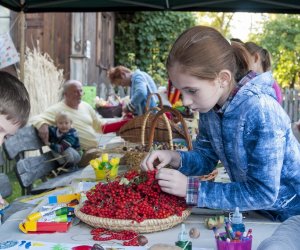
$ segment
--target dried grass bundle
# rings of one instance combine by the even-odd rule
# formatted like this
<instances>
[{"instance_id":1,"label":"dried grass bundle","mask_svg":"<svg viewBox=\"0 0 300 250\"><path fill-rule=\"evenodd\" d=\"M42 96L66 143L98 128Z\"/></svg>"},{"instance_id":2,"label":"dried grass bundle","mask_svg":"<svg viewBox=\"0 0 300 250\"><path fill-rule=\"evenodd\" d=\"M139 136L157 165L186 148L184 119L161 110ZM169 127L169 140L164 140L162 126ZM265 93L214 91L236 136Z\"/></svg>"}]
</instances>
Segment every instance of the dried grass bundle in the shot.
<instances>
[{"instance_id":1,"label":"dried grass bundle","mask_svg":"<svg viewBox=\"0 0 300 250\"><path fill-rule=\"evenodd\" d=\"M31 117L38 114L42 112L48 107L56 103L60 100L61 95L62 85L64 81L63 74L63 70L56 67L51 57L46 53L42 54L38 43L37 47L32 50L27 47L26 50L25 65L25 76L24 83L28 91L30 96L31 106L31 111L30 115Z\"/></svg>"}]
</instances>

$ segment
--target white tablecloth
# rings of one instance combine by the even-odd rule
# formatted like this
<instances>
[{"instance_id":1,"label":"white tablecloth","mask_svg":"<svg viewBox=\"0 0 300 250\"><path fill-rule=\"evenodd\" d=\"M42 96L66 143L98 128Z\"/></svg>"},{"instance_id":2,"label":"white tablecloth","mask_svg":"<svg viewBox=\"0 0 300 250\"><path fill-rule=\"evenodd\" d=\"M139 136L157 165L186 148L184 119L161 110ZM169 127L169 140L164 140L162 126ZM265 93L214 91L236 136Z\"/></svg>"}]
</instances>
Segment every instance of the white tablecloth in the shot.
<instances>
[{"instance_id":1,"label":"white tablecloth","mask_svg":"<svg viewBox=\"0 0 300 250\"><path fill-rule=\"evenodd\" d=\"M17 213L10 217L0 228L0 241L11 240L32 240L62 243L85 244L92 245L97 242L92 240L90 233L91 227L81 222L78 224L71 227L68 232L64 233L38 234L25 234L18 230L18 224L31 212L30 208L29 210L24 210ZM253 241L252 250L256 249L261 241L271 235L278 225L279 223L270 222L267 219L252 215L246 215L245 224L246 228L253 228ZM205 228L204 225L204 221L207 216L201 215L196 215L192 214L185 222L187 230L193 227L199 228L201 234L200 238L192 240L193 248L202 248L215 249L215 239L212 231ZM162 243L174 245L177 240L178 234L182 227L179 225L175 227L161 232L146 234L144 234L149 240L148 246L158 243Z\"/></svg>"},{"instance_id":2,"label":"white tablecloth","mask_svg":"<svg viewBox=\"0 0 300 250\"><path fill-rule=\"evenodd\" d=\"M95 244L90 234L91 227L83 223L80 223L71 227L68 232L64 233L38 234L24 234L18 229L18 225L33 209L27 209L16 213L10 217L8 219L0 228L0 241L11 240L32 240L53 242L60 243L86 244L91 245ZM213 232L205 228L204 224L204 220L209 217L214 213L214 210L202 209L193 209L194 213L190 216L189 216L185 222L187 230L188 232L190 228L195 227L199 229L201 234L200 238L192 240L193 249L202 248L211 249L215 249L215 241ZM246 229L253 228L253 239L252 250L257 249L260 242L271 235L280 223L273 222L255 213L252 212L244 214L245 218L244 221ZM162 243L174 245L177 240L181 227L180 225L162 232L146 234L145 235L149 240L148 247L157 243ZM95 178L94 172L91 166L87 166L76 178ZM121 173L125 168L125 166L121 166L120 169ZM220 214L220 210L215 212Z\"/></svg>"}]
</instances>

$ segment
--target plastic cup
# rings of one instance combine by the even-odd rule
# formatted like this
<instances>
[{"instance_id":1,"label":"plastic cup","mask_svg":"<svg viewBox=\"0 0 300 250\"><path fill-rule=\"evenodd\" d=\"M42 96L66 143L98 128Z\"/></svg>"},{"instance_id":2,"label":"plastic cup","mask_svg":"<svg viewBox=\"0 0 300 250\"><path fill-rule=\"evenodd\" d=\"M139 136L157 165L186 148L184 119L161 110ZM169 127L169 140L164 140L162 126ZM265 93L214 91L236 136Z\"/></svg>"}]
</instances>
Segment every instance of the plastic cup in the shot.
<instances>
[{"instance_id":1,"label":"plastic cup","mask_svg":"<svg viewBox=\"0 0 300 250\"><path fill-rule=\"evenodd\" d=\"M229 242L220 239L216 239L217 250L251 250L252 246L252 237L248 237L243 239L238 242L233 241ZM225 233L220 233L220 236L227 234Z\"/></svg>"}]
</instances>

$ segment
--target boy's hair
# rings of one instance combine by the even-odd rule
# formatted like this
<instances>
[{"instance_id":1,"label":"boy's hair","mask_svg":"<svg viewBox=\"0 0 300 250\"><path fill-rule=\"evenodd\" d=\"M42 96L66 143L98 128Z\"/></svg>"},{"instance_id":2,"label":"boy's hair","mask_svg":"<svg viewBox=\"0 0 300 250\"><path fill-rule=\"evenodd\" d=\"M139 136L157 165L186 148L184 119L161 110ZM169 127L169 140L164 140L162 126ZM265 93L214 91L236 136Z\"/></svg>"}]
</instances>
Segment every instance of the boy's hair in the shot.
<instances>
[{"instance_id":1,"label":"boy's hair","mask_svg":"<svg viewBox=\"0 0 300 250\"><path fill-rule=\"evenodd\" d=\"M131 70L123 66L117 66L113 68L111 68L109 69L107 75L111 82L111 83L118 84L118 80L122 79L122 73L130 73L131 71Z\"/></svg>"},{"instance_id":2,"label":"boy's hair","mask_svg":"<svg viewBox=\"0 0 300 250\"><path fill-rule=\"evenodd\" d=\"M230 42L223 37L222 34L213 28L205 26L196 26L187 30L180 35L174 43L168 56L166 66L168 70L175 65L178 64L183 72L188 73L198 78L211 80L215 79L221 70L226 69L232 73L237 82L249 72L250 58L249 53L241 43L235 42Z\"/></svg>"},{"instance_id":3,"label":"boy's hair","mask_svg":"<svg viewBox=\"0 0 300 250\"><path fill-rule=\"evenodd\" d=\"M261 63L263 71L265 72L271 70L271 56L268 50L267 50L253 42L246 42L244 45L251 55L253 55L256 53L258 53L260 56Z\"/></svg>"},{"instance_id":4,"label":"boy's hair","mask_svg":"<svg viewBox=\"0 0 300 250\"><path fill-rule=\"evenodd\" d=\"M6 115L8 120L12 121L15 124L20 124L20 127L23 127L27 122L29 117L31 105L30 107L30 98L27 90L22 82L18 79L12 75L4 71L0 71L0 115Z\"/></svg>"},{"instance_id":5,"label":"boy's hair","mask_svg":"<svg viewBox=\"0 0 300 250\"><path fill-rule=\"evenodd\" d=\"M55 122L56 122L61 119L64 118L62 119L66 119L69 120L72 124L72 119L70 117L67 113L68 112L62 111L61 111L57 113L55 117Z\"/></svg>"}]
</instances>

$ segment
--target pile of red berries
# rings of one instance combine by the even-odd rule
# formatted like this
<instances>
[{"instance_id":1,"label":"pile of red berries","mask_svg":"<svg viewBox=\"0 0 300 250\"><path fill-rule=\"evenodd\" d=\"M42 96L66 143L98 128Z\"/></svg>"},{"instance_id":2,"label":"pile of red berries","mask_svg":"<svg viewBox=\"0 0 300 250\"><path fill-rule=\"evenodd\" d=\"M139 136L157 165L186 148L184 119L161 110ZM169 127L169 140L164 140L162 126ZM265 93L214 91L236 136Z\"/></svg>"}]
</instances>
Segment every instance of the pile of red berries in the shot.
<instances>
[{"instance_id":1,"label":"pile of red berries","mask_svg":"<svg viewBox=\"0 0 300 250\"><path fill-rule=\"evenodd\" d=\"M165 193L161 190L157 180L155 178L156 171L143 172L139 173L135 171L131 171L126 173L123 177L107 183L98 183L94 188L87 192L87 199L81 209L83 213L98 217L107 218L132 220L139 223L147 219L162 219L173 215L182 216L182 212L187 209L185 199Z\"/></svg>"}]
</instances>

